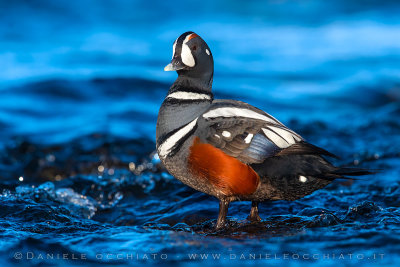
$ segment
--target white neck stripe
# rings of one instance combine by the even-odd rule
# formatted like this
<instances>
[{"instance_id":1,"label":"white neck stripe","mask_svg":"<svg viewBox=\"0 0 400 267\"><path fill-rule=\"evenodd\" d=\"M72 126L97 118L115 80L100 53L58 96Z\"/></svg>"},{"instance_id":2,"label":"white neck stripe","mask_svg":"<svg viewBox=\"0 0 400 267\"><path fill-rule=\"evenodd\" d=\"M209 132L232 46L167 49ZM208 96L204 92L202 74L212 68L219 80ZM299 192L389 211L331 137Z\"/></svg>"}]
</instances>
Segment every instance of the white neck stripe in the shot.
<instances>
[{"instance_id":1,"label":"white neck stripe","mask_svg":"<svg viewBox=\"0 0 400 267\"><path fill-rule=\"evenodd\" d=\"M178 91L179 92L174 92L168 95L167 94L167 98L179 99L184 100L211 100L211 96L207 94L197 93L190 92Z\"/></svg>"},{"instance_id":2,"label":"white neck stripe","mask_svg":"<svg viewBox=\"0 0 400 267\"><path fill-rule=\"evenodd\" d=\"M188 133L195 127L197 122L198 118L196 118L185 126L169 137L158 147L158 155L163 158L166 158L176 144L178 142Z\"/></svg>"}]
</instances>

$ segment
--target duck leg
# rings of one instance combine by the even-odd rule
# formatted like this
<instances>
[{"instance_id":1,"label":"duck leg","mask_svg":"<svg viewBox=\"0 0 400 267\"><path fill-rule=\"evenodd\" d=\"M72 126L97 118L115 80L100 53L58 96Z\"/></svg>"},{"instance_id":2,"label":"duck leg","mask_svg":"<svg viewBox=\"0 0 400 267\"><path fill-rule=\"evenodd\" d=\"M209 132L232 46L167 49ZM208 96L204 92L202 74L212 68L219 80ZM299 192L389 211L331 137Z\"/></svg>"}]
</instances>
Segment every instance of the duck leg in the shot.
<instances>
[{"instance_id":1,"label":"duck leg","mask_svg":"<svg viewBox=\"0 0 400 267\"><path fill-rule=\"evenodd\" d=\"M248 217L248 219L252 222L257 222L261 221L261 219L258 212L258 206L259 202L253 201L252 200L252 205L250 213Z\"/></svg>"},{"instance_id":2,"label":"duck leg","mask_svg":"<svg viewBox=\"0 0 400 267\"><path fill-rule=\"evenodd\" d=\"M224 227L226 222L226 218L228 210L229 204L230 202L226 200L222 199L219 204L219 213L216 226L216 230L218 230Z\"/></svg>"}]
</instances>

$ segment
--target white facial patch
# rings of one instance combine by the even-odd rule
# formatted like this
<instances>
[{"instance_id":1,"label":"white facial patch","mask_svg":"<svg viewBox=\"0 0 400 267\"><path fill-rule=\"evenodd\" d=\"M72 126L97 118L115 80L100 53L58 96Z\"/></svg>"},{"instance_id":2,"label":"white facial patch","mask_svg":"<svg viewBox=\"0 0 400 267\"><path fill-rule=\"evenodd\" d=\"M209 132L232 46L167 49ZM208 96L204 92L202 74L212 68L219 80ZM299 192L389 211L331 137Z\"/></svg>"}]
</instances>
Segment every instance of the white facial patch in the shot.
<instances>
[{"instance_id":1,"label":"white facial patch","mask_svg":"<svg viewBox=\"0 0 400 267\"><path fill-rule=\"evenodd\" d=\"M174 58L175 54L177 40L176 39L173 45L173 51L172 58Z\"/></svg>"},{"instance_id":2,"label":"white facial patch","mask_svg":"<svg viewBox=\"0 0 400 267\"><path fill-rule=\"evenodd\" d=\"M207 55L210 55L210 51L208 49L204 50L206 51Z\"/></svg>"},{"instance_id":3,"label":"white facial patch","mask_svg":"<svg viewBox=\"0 0 400 267\"><path fill-rule=\"evenodd\" d=\"M249 144L251 142L254 135L250 133L251 134L248 134L246 138L244 140L246 144Z\"/></svg>"},{"instance_id":4,"label":"white facial patch","mask_svg":"<svg viewBox=\"0 0 400 267\"><path fill-rule=\"evenodd\" d=\"M307 177L300 175L299 177L299 181L303 183L307 182L308 178L307 180Z\"/></svg>"},{"instance_id":5,"label":"white facial patch","mask_svg":"<svg viewBox=\"0 0 400 267\"><path fill-rule=\"evenodd\" d=\"M171 151L175 144L194 128L196 125L198 117L185 126L166 139L158 148L158 155L163 158L166 158Z\"/></svg>"},{"instance_id":6,"label":"white facial patch","mask_svg":"<svg viewBox=\"0 0 400 267\"><path fill-rule=\"evenodd\" d=\"M181 55L182 63L189 67L194 67L195 65L195 61L190 49L187 43L190 39L192 34L191 34L187 36L186 37L183 42L182 47Z\"/></svg>"},{"instance_id":7,"label":"white facial patch","mask_svg":"<svg viewBox=\"0 0 400 267\"><path fill-rule=\"evenodd\" d=\"M194 67L195 65L195 61L193 56L188 45L184 44L182 46L182 50L181 55L182 63L189 67Z\"/></svg>"},{"instance_id":8,"label":"white facial patch","mask_svg":"<svg viewBox=\"0 0 400 267\"><path fill-rule=\"evenodd\" d=\"M223 136L227 138L231 137L231 133L227 131L223 131L222 133L222 137Z\"/></svg>"},{"instance_id":9,"label":"white facial patch","mask_svg":"<svg viewBox=\"0 0 400 267\"><path fill-rule=\"evenodd\" d=\"M171 98L185 100L211 100L211 99L210 95L198 93L189 92L179 91L177 92L172 93L168 95L167 94L167 98Z\"/></svg>"}]
</instances>

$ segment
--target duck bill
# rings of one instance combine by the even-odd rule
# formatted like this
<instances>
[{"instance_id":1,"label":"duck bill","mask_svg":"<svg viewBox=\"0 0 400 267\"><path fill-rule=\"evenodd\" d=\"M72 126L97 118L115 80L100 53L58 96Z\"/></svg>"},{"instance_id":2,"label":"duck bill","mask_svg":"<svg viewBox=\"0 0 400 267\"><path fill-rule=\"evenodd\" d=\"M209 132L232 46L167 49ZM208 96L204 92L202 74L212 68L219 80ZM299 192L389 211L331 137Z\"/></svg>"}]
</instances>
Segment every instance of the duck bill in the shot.
<instances>
[{"instance_id":1,"label":"duck bill","mask_svg":"<svg viewBox=\"0 0 400 267\"><path fill-rule=\"evenodd\" d=\"M174 71L181 70L185 68L186 68L186 64L185 66L178 58L173 58L175 59L172 59L171 63L169 63L166 67L165 65L164 71Z\"/></svg>"}]
</instances>

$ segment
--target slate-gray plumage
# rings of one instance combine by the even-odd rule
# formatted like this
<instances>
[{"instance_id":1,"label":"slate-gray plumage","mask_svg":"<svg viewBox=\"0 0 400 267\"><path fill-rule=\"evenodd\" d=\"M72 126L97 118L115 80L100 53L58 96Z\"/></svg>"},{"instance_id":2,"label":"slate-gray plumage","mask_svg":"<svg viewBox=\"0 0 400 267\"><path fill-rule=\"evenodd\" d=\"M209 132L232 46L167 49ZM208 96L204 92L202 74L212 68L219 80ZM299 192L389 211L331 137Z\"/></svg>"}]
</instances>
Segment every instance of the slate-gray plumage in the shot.
<instances>
[{"instance_id":1,"label":"slate-gray plumage","mask_svg":"<svg viewBox=\"0 0 400 267\"><path fill-rule=\"evenodd\" d=\"M211 51L206 43L194 32L185 32L173 43L173 57L171 63L164 70L177 70L178 78L171 87L160 109L157 122L156 145L160 159L170 173L187 185L197 190L214 196L220 200L220 209L216 229L224 226L229 203L240 200L253 201L249 218L252 222L260 220L257 203L267 200L295 200L326 186L335 179L347 176L369 174L369 172L361 169L340 168L332 165L324 156L334 157L334 155L305 141L302 137L265 112L246 103L233 100L213 100L212 85L214 66Z\"/></svg>"}]
</instances>

